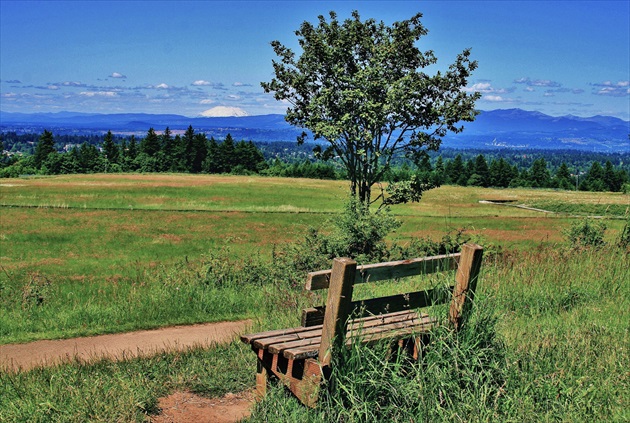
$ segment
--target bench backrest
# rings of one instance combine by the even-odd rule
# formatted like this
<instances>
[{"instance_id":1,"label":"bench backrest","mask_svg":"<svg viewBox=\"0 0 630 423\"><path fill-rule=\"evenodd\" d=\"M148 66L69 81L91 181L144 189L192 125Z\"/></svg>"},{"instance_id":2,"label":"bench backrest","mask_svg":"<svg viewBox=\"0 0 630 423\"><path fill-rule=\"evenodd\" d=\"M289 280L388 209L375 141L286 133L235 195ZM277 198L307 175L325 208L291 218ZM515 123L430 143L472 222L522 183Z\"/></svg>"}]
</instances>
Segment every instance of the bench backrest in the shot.
<instances>
[{"instance_id":1,"label":"bench backrest","mask_svg":"<svg viewBox=\"0 0 630 423\"><path fill-rule=\"evenodd\" d=\"M306 288L310 290L329 288L326 306L304 309L302 317L302 326L323 325L319 358L322 365L328 365L330 361L330 352L333 347L333 342L338 343L342 342L346 329L345 325L351 315L374 315L424 307L434 304L446 302L434 289L352 302L353 284L379 281L457 269L449 313L449 321L455 329L459 329L463 323L466 312L471 303L465 299L473 297L482 260L483 248L475 244L465 244L461 253L417 259L357 266L354 260L347 258L333 259L333 269L309 273Z\"/></svg>"},{"instance_id":2,"label":"bench backrest","mask_svg":"<svg viewBox=\"0 0 630 423\"><path fill-rule=\"evenodd\" d=\"M435 256L431 257L356 266L354 285L362 283L375 282L419 275L423 275L456 269L460 260L461 253ZM424 307L435 304L443 303L448 300L436 290L431 289L408 293L352 302L352 308L351 313L357 317L380 314ZM311 290L329 289L332 269L308 273L306 289ZM302 315L302 326L307 327L322 324L325 312L325 306L304 309Z\"/></svg>"}]
</instances>

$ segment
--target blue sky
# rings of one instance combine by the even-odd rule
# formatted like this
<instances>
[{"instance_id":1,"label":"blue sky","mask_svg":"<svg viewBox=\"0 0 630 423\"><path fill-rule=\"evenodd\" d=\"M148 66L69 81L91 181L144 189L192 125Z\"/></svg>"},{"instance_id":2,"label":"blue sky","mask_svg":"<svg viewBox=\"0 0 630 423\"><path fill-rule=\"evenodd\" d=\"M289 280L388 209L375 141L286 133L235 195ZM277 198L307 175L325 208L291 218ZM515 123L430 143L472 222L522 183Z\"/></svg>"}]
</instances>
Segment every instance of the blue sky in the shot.
<instances>
[{"instance_id":1,"label":"blue sky","mask_svg":"<svg viewBox=\"0 0 630 423\"><path fill-rule=\"evenodd\" d=\"M483 110L519 108L557 115L591 116L601 114L630 119L630 1L335 1L159 1L49 1L43 2L1 0L0 5L0 110L8 112L40 112L73 111L103 113L172 113L190 116L238 113L256 114L284 113L287 107L262 91L259 81L269 81L273 76L271 62L275 56L268 42L277 39L289 46L298 46L294 32L303 20L316 21L318 15L335 10L341 18L349 17L351 11L357 8L363 18L374 18L388 23L409 18L418 11L424 14L423 23L430 33L417 44L422 50L433 49L439 59L437 67L446 68L464 48L470 47L479 65L467 89L483 92L477 107Z\"/></svg>"}]
</instances>

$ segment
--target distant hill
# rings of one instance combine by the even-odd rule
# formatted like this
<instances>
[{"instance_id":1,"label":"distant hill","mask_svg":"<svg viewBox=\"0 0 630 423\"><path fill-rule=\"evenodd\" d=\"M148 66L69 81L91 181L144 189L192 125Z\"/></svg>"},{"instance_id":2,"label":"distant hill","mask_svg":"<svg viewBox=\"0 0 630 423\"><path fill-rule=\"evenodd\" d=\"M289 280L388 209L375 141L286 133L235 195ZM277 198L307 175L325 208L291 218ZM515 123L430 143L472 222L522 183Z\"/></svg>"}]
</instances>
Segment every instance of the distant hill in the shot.
<instances>
[{"instance_id":1,"label":"distant hill","mask_svg":"<svg viewBox=\"0 0 630 423\"><path fill-rule=\"evenodd\" d=\"M606 152L630 152L630 122L608 116L595 116L586 118L571 116L554 117L537 112L526 111L519 109L483 111L474 122L465 124L464 133L446 136L443 143L444 147L490 149L496 148L567 149ZM110 130L115 133L143 135L151 126L159 132L168 126L172 131L183 131L191 124L196 131L220 138L230 133L237 139L250 139L254 141L294 141L302 131L287 124L283 115L267 115L236 117L199 117L193 118L171 114L96 114L67 112L31 114L0 112L0 131L42 132L45 128L58 134L67 133L98 133Z\"/></svg>"}]
</instances>

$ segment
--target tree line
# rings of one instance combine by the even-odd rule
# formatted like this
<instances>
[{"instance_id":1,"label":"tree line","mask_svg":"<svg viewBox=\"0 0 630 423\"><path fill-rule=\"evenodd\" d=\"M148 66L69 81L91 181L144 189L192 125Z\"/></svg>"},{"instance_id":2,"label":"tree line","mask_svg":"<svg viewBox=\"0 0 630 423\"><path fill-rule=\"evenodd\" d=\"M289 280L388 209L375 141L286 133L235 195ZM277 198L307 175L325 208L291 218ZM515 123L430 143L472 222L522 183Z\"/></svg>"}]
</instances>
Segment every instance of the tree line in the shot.
<instances>
[{"instance_id":1,"label":"tree line","mask_svg":"<svg viewBox=\"0 0 630 423\"><path fill-rule=\"evenodd\" d=\"M90 136L86 138L66 136L62 140L46 130L38 138L31 135L2 134L1 143L10 140L12 144L37 139L30 154L5 156L0 161L0 177L11 177L30 174L51 174L137 172L157 172L259 174L270 176L323 179L348 179L347 173L342 165L334 161L322 162L305 153L310 148L292 143L274 143L260 147L251 141L235 141L230 134L218 141L189 127L182 135L173 135L168 126L160 135L151 127L144 138L114 136L110 131L103 137ZM580 156L576 157L569 152L553 153L552 158L538 157L533 152L505 157L495 151L472 155L468 152L447 151L438 156L425 153L416 161L402 159L393 163L383 177L384 182L410 181L414 174L416 179L432 186L444 184L487 187L526 187L592 191L624 191L629 181L628 171L606 159L603 163ZM59 145L66 145L67 151L59 152ZM561 163L550 166L549 161L558 162L561 158ZM570 168L564 160L571 162ZM80 145L77 140L85 140ZM576 162L580 162L579 171Z\"/></svg>"},{"instance_id":2,"label":"tree line","mask_svg":"<svg viewBox=\"0 0 630 423\"><path fill-rule=\"evenodd\" d=\"M397 169L393 169L388 177L395 181L408 179L411 173L416 172L420 178L436 186L444 184L465 186L494 187L502 188L513 187L548 188L568 190L625 192L629 189L627 185L630 180L628 173L625 169L615 167L609 159L603 165L597 161L592 161L587 171L570 170L569 166L563 161L553 172L549 169L547 162L543 156L535 159L529 167L520 167L516 164L512 164L502 157L493 159L488 163L484 154L479 154L473 159L464 160L461 154L457 154L453 159L444 160L440 154L433 162L426 153L423 158L419 161L417 170L412 170L411 166L405 163Z\"/></svg>"},{"instance_id":3,"label":"tree line","mask_svg":"<svg viewBox=\"0 0 630 423\"><path fill-rule=\"evenodd\" d=\"M53 134L47 130L41 135L32 154L5 160L7 165L2 170L1 176L17 176L23 174L51 174L141 172L221 173L257 173L266 168L267 163L262 152L250 141L235 141L229 133L223 141L219 142L212 137L208 139L204 133L196 133L190 125L183 135L173 135L168 127L159 136L153 128L149 129L145 137L138 140L133 134L129 139L116 139L110 131L105 135L100 148L92 143L84 142L79 146L72 146L66 153L57 151Z\"/></svg>"}]
</instances>

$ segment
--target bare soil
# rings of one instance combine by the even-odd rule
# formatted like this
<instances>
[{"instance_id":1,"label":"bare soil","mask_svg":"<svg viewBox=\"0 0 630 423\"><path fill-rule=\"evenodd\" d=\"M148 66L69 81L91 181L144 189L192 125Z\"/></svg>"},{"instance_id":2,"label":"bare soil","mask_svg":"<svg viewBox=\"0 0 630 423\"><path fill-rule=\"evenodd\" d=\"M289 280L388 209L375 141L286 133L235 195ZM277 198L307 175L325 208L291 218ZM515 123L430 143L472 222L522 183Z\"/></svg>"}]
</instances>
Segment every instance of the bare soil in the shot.
<instances>
[{"instance_id":1,"label":"bare soil","mask_svg":"<svg viewBox=\"0 0 630 423\"><path fill-rule=\"evenodd\" d=\"M187 392L176 392L171 395L159 400L159 406L162 411L159 415L151 418L151 423L234 423L250 416L254 400L254 395L249 392L235 394L229 393L221 398L206 398Z\"/></svg>"}]
</instances>

